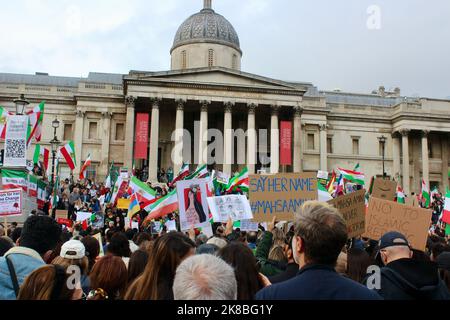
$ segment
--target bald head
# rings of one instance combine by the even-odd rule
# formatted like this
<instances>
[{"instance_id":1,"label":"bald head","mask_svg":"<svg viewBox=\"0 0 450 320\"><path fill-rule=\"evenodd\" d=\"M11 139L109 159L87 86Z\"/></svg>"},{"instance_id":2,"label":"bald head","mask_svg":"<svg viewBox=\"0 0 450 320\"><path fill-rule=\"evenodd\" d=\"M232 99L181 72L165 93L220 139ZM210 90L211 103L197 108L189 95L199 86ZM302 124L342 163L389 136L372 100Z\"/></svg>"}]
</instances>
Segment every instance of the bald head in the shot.
<instances>
[{"instance_id":1,"label":"bald head","mask_svg":"<svg viewBox=\"0 0 450 320\"><path fill-rule=\"evenodd\" d=\"M413 252L409 247L405 246L393 246L384 249L380 251L383 264L386 265L397 260L404 259L411 259L413 255Z\"/></svg>"}]
</instances>

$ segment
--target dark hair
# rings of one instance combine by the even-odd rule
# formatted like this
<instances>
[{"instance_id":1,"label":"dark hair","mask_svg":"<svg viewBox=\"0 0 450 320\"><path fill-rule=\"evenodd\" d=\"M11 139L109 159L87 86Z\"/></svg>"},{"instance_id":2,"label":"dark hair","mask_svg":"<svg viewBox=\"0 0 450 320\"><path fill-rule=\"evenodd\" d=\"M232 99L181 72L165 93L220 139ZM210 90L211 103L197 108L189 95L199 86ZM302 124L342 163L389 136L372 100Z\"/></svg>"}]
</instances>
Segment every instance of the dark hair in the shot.
<instances>
[{"instance_id":1,"label":"dark hair","mask_svg":"<svg viewBox=\"0 0 450 320\"><path fill-rule=\"evenodd\" d=\"M242 243L238 242L234 242L229 244L218 252L218 256L233 267L235 271L235 274L238 286L238 300L253 300L257 292L263 288L263 286L259 278L259 274L257 266L257 260L250 249Z\"/></svg>"},{"instance_id":2,"label":"dark hair","mask_svg":"<svg viewBox=\"0 0 450 320\"><path fill-rule=\"evenodd\" d=\"M357 248L352 248L347 251L347 276L351 279L357 282L362 283L367 275L367 271L369 266L373 265L372 260L369 255L365 250Z\"/></svg>"},{"instance_id":3,"label":"dark hair","mask_svg":"<svg viewBox=\"0 0 450 320\"><path fill-rule=\"evenodd\" d=\"M44 255L47 251L52 250L55 248L60 238L62 231L61 226L53 219L47 216L30 216L25 222L23 228L19 242L20 242L20 246L29 248L34 250L40 254L40 255Z\"/></svg>"},{"instance_id":4,"label":"dark hair","mask_svg":"<svg viewBox=\"0 0 450 320\"><path fill-rule=\"evenodd\" d=\"M208 244L203 244L197 247L196 254L199 255L204 254L208 254L215 255L216 253L219 249L216 245Z\"/></svg>"},{"instance_id":5,"label":"dark hair","mask_svg":"<svg viewBox=\"0 0 450 320\"><path fill-rule=\"evenodd\" d=\"M131 255L130 244L128 239L124 233L115 233L112 237L110 243L107 248L107 252L112 255L122 257L130 257Z\"/></svg>"},{"instance_id":6,"label":"dark hair","mask_svg":"<svg viewBox=\"0 0 450 320\"><path fill-rule=\"evenodd\" d=\"M133 229L128 229L125 233L125 234L128 239L129 240L133 240L134 236L138 233Z\"/></svg>"},{"instance_id":7,"label":"dark hair","mask_svg":"<svg viewBox=\"0 0 450 320\"><path fill-rule=\"evenodd\" d=\"M436 260L438 256L444 252L450 251L450 250L449 246L444 243L438 242L439 243L434 243L431 248L431 250L434 260Z\"/></svg>"},{"instance_id":8,"label":"dark hair","mask_svg":"<svg viewBox=\"0 0 450 320\"><path fill-rule=\"evenodd\" d=\"M84 237L81 241L85 247L86 256L87 256L89 263L88 270L88 274L90 273L96 261L96 259L99 255L100 251L100 245L97 239L91 236L86 236L88 237Z\"/></svg>"},{"instance_id":9,"label":"dark hair","mask_svg":"<svg viewBox=\"0 0 450 320\"><path fill-rule=\"evenodd\" d=\"M116 232L112 229L110 229L106 232L105 237L107 242L110 242L113 236Z\"/></svg>"},{"instance_id":10,"label":"dark hair","mask_svg":"<svg viewBox=\"0 0 450 320\"><path fill-rule=\"evenodd\" d=\"M148 252L143 250L136 250L131 256L128 267L128 283L131 283L138 277L143 273L147 264L149 256Z\"/></svg>"},{"instance_id":11,"label":"dark hair","mask_svg":"<svg viewBox=\"0 0 450 320\"><path fill-rule=\"evenodd\" d=\"M22 228L20 227L18 227L14 229L11 233L10 237L15 244L20 237L22 232Z\"/></svg>"},{"instance_id":12,"label":"dark hair","mask_svg":"<svg viewBox=\"0 0 450 320\"><path fill-rule=\"evenodd\" d=\"M173 293L172 288L176 270L183 258L185 258L190 251L195 248L195 243L188 237L182 233L172 232L159 237L154 243L148 263L142 275L135 280L129 287L125 296L125 300L173 300Z\"/></svg>"},{"instance_id":13,"label":"dark hair","mask_svg":"<svg viewBox=\"0 0 450 320\"><path fill-rule=\"evenodd\" d=\"M137 234L136 234L134 238L134 241L137 246L141 246L141 244L147 241L152 241L152 236L146 232L141 232Z\"/></svg>"},{"instance_id":14,"label":"dark hair","mask_svg":"<svg viewBox=\"0 0 450 320\"><path fill-rule=\"evenodd\" d=\"M429 256L424 252L416 249L412 249L413 255L412 259L416 261L426 262L430 262L431 260Z\"/></svg>"},{"instance_id":15,"label":"dark hair","mask_svg":"<svg viewBox=\"0 0 450 320\"><path fill-rule=\"evenodd\" d=\"M95 264L90 275L91 289L95 290L98 289L102 289L107 292L110 300L120 299L122 298L127 286L128 272L125 264L120 257L112 256L105 256Z\"/></svg>"},{"instance_id":16,"label":"dark hair","mask_svg":"<svg viewBox=\"0 0 450 320\"><path fill-rule=\"evenodd\" d=\"M14 245L11 241L6 238L2 237L0 237L0 257L3 257L5 253L9 251L10 249L14 247Z\"/></svg>"},{"instance_id":17,"label":"dark hair","mask_svg":"<svg viewBox=\"0 0 450 320\"><path fill-rule=\"evenodd\" d=\"M252 231L247 233L247 242L249 243L253 243L254 245L257 241L257 236L258 236L257 232Z\"/></svg>"}]
</instances>

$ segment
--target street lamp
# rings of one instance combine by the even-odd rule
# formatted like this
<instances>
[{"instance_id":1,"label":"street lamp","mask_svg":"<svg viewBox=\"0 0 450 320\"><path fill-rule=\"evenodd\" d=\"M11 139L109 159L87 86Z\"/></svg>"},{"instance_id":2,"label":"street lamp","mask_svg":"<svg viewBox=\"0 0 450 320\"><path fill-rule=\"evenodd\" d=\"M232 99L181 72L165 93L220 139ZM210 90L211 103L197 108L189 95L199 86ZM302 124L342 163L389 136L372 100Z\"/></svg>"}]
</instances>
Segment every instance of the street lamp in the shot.
<instances>
[{"instance_id":1,"label":"street lamp","mask_svg":"<svg viewBox=\"0 0 450 320\"><path fill-rule=\"evenodd\" d=\"M21 94L19 99L14 100L15 105L16 109L16 115L23 115L25 112L26 107L30 104L30 102L26 100L23 94Z\"/></svg>"},{"instance_id":2,"label":"street lamp","mask_svg":"<svg viewBox=\"0 0 450 320\"><path fill-rule=\"evenodd\" d=\"M382 149L382 157L383 175L383 179L386 179L385 162L385 147L387 139L385 136L380 136L382 137L378 137L378 139L381 145Z\"/></svg>"},{"instance_id":3,"label":"street lamp","mask_svg":"<svg viewBox=\"0 0 450 320\"><path fill-rule=\"evenodd\" d=\"M52 176L51 183L52 189L53 189L55 178L55 169L56 157L58 150L59 147L61 143L58 139L57 136L57 129L59 128L60 124L59 120L56 117L55 119L52 123L52 126L54 130L54 137L52 141L50 141L50 142L52 149Z\"/></svg>"}]
</instances>

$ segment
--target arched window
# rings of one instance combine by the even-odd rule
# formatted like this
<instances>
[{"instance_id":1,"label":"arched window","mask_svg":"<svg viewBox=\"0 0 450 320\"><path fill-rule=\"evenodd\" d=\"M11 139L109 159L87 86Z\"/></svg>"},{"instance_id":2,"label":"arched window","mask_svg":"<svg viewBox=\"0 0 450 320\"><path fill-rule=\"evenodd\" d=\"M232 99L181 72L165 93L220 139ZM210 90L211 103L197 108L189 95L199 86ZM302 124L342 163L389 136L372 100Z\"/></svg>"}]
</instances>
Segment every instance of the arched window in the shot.
<instances>
[{"instance_id":1,"label":"arched window","mask_svg":"<svg viewBox=\"0 0 450 320\"><path fill-rule=\"evenodd\" d=\"M186 50L183 50L181 53L181 65L182 69L186 69L187 67L187 55Z\"/></svg>"},{"instance_id":2,"label":"arched window","mask_svg":"<svg viewBox=\"0 0 450 320\"><path fill-rule=\"evenodd\" d=\"M208 54L208 65L209 67L213 67L214 65L214 51L213 49L209 49Z\"/></svg>"},{"instance_id":3,"label":"arched window","mask_svg":"<svg viewBox=\"0 0 450 320\"><path fill-rule=\"evenodd\" d=\"M232 68L234 69L238 69L237 60L237 55L235 54L233 54L232 59Z\"/></svg>"}]
</instances>

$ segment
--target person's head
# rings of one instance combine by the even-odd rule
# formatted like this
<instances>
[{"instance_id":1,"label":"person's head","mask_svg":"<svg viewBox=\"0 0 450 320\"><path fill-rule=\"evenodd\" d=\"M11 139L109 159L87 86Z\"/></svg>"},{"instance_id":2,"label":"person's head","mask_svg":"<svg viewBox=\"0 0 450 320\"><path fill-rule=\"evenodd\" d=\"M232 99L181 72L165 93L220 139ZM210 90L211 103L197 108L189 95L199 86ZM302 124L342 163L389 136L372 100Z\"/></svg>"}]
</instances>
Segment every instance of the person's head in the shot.
<instances>
[{"instance_id":1,"label":"person's head","mask_svg":"<svg viewBox=\"0 0 450 320\"><path fill-rule=\"evenodd\" d=\"M128 229L125 233L126 236L128 240L133 240L134 236L138 233L134 230L136 229Z\"/></svg>"},{"instance_id":2,"label":"person's head","mask_svg":"<svg viewBox=\"0 0 450 320\"><path fill-rule=\"evenodd\" d=\"M174 296L175 300L219 300L224 301L237 299L237 283L233 268L221 259L211 255L198 255L189 258L181 263L176 272L173 288Z\"/></svg>"},{"instance_id":3,"label":"person's head","mask_svg":"<svg viewBox=\"0 0 450 320\"><path fill-rule=\"evenodd\" d=\"M11 233L10 237L12 241L16 244L17 244L17 242L20 237L22 232L22 228L20 227L18 227L14 229Z\"/></svg>"},{"instance_id":4,"label":"person's head","mask_svg":"<svg viewBox=\"0 0 450 320\"><path fill-rule=\"evenodd\" d=\"M196 245L197 247L203 244L206 244L208 240L208 238L205 234L201 234L196 237Z\"/></svg>"},{"instance_id":5,"label":"person's head","mask_svg":"<svg viewBox=\"0 0 450 320\"><path fill-rule=\"evenodd\" d=\"M128 300L162 300L172 296L172 287L176 269L183 260L195 254L195 243L182 233L173 232L164 235L160 237L154 242L149 260L143 274L135 280L135 281L129 288L125 297Z\"/></svg>"},{"instance_id":6,"label":"person's head","mask_svg":"<svg viewBox=\"0 0 450 320\"><path fill-rule=\"evenodd\" d=\"M259 279L259 271L257 267L257 261L251 250L245 244L238 242L233 242L222 249L218 252L218 256L234 268L238 287L238 300L253 300L257 292L262 289L262 285Z\"/></svg>"},{"instance_id":7,"label":"person's head","mask_svg":"<svg viewBox=\"0 0 450 320\"><path fill-rule=\"evenodd\" d=\"M206 254L215 255L219 249L217 246L210 244L204 244L197 247L196 254L199 255Z\"/></svg>"},{"instance_id":8,"label":"person's head","mask_svg":"<svg viewBox=\"0 0 450 320\"><path fill-rule=\"evenodd\" d=\"M86 236L80 241L82 242L84 246L86 251L86 255L89 261L88 273L90 272L92 268L95 263L97 257L99 256L100 252L100 245L97 239L91 236Z\"/></svg>"},{"instance_id":9,"label":"person's head","mask_svg":"<svg viewBox=\"0 0 450 320\"><path fill-rule=\"evenodd\" d=\"M252 232L248 232L246 236L246 239L249 244L256 244L258 235L257 232L251 231Z\"/></svg>"},{"instance_id":10,"label":"person's head","mask_svg":"<svg viewBox=\"0 0 450 320\"><path fill-rule=\"evenodd\" d=\"M227 241L226 241L223 239L218 237L214 237L209 240L208 240L207 244L209 244L214 245L221 249L227 246Z\"/></svg>"},{"instance_id":11,"label":"person's head","mask_svg":"<svg viewBox=\"0 0 450 320\"><path fill-rule=\"evenodd\" d=\"M440 255L444 252L446 252L450 251L450 250L449 246L444 243L440 242L437 242L433 244L431 248L431 260L435 262L439 256Z\"/></svg>"},{"instance_id":12,"label":"person's head","mask_svg":"<svg viewBox=\"0 0 450 320\"><path fill-rule=\"evenodd\" d=\"M77 300L81 299L82 292L80 288L78 290L69 288L68 281L69 275L64 267L57 265L46 265L32 272L25 280L19 291L18 300L61 300L59 301Z\"/></svg>"},{"instance_id":13,"label":"person's head","mask_svg":"<svg viewBox=\"0 0 450 320\"><path fill-rule=\"evenodd\" d=\"M301 267L311 264L335 265L338 257L348 238L347 227L344 219L335 208L328 204L315 201L310 201L305 203L295 217L295 234L292 244L295 262Z\"/></svg>"},{"instance_id":14,"label":"person's head","mask_svg":"<svg viewBox=\"0 0 450 320\"><path fill-rule=\"evenodd\" d=\"M128 267L128 283L132 283L135 279L141 275L145 269L147 265L149 256L149 252L148 252L144 250L136 250L131 256Z\"/></svg>"},{"instance_id":15,"label":"person's head","mask_svg":"<svg viewBox=\"0 0 450 320\"><path fill-rule=\"evenodd\" d=\"M78 266L82 274L86 274L88 271L88 267L89 263L88 259L85 254L85 247L80 241L76 240L72 240L63 244L61 248L60 255L53 260L52 264L56 265L60 265L67 269L70 266Z\"/></svg>"},{"instance_id":16,"label":"person's head","mask_svg":"<svg viewBox=\"0 0 450 320\"><path fill-rule=\"evenodd\" d=\"M14 247L14 244L11 239L10 239L6 237L0 237L0 257L3 257L5 254L7 252L12 248Z\"/></svg>"},{"instance_id":17,"label":"person's head","mask_svg":"<svg viewBox=\"0 0 450 320\"><path fill-rule=\"evenodd\" d=\"M19 241L20 246L32 249L39 253L45 260L46 256L51 254L51 250L55 248L60 238L62 231L61 226L53 219L47 216L31 216L25 221Z\"/></svg>"},{"instance_id":18,"label":"person's head","mask_svg":"<svg viewBox=\"0 0 450 320\"><path fill-rule=\"evenodd\" d=\"M397 260L404 259L411 259L413 256L413 252L408 241L405 236L398 232L389 232L382 236L379 242L379 251L381 260L384 265L386 265Z\"/></svg>"},{"instance_id":19,"label":"person's head","mask_svg":"<svg viewBox=\"0 0 450 320\"><path fill-rule=\"evenodd\" d=\"M112 237L110 242L107 248L107 253L111 255L122 257L130 257L131 255L130 245L128 239L124 233L115 233Z\"/></svg>"},{"instance_id":20,"label":"person's head","mask_svg":"<svg viewBox=\"0 0 450 320\"><path fill-rule=\"evenodd\" d=\"M133 240L137 246L141 246L141 244L147 241L151 242L152 241L152 237L149 233L143 232L139 232L141 233L136 234Z\"/></svg>"},{"instance_id":21,"label":"person's head","mask_svg":"<svg viewBox=\"0 0 450 320\"><path fill-rule=\"evenodd\" d=\"M272 247L269 253L268 259L272 261L283 263L287 263L287 261L288 261L283 247L278 245L276 245Z\"/></svg>"},{"instance_id":22,"label":"person's head","mask_svg":"<svg viewBox=\"0 0 450 320\"><path fill-rule=\"evenodd\" d=\"M122 298L125 292L127 286L128 274L126 266L122 259L116 256L105 256L96 263L93 268L90 275L91 290L97 290L106 292L109 299L112 300L117 300ZM96 295L93 299L99 299Z\"/></svg>"},{"instance_id":23,"label":"person's head","mask_svg":"<svg viewBox=\"0 0 450 320\"><path fill-rule=\"evenodd\" d=\"M352 248L347 251L347 271L346 273L349 278L357 282L362 283L365 278L367 274L368 267L373 264L371 258L365 250L356 248Z\"/></svg>"},{"instance_id":24,"label":"person's head","mask_svg":"<svg viewBox=\"0 0 450 320\"><path fill-rule=\"evenodd\" d=\"M450 290L450 252L444 252L439 255L436 260L437 265L438 265L440 277L446 285L449 290Z\"/></svg>"}]
</instances>

